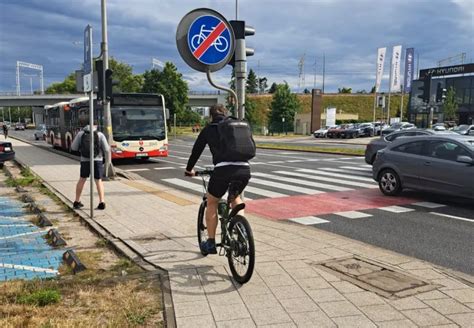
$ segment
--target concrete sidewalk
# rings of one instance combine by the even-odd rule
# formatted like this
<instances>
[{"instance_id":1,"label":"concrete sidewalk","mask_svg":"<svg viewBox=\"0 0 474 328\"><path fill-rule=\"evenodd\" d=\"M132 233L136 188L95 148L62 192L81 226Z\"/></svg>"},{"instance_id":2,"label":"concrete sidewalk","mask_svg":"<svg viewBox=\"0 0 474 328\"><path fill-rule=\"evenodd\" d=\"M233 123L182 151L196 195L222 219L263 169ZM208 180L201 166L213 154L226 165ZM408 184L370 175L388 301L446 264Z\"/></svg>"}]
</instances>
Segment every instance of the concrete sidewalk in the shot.
<instances>
[{"instance_id":1,"label":"concrete sidewalk","mask_svg":"<svg viewBox=\"0 0 474 328\"><path fill-rule=\"evenodd\" d=\"M243 287L232 282L225 257L214 256L202 257L197 246L196 219L200 198L145 180L119 180L105 182L107 210L95 212L94 222L116 239L126 244L140 258L168 272L173 306L167 320L169 326L188 327L428 327L474 327L474 291L471 277L440 268L428 263L310 227L249 217L256 243L256 268L251 281ZM79 172L78 162L13 139L18 160L28 166L62 197L72 203ZM409 286L408 278L420 284L416 289L409 287L390 296L390 288L394 291L404 282ZM85 185L82 201L86 206L80 214L87 218L88 214L89 184ZM357 278L364 276L368 267L378 278L364 280L370 284L361 283ZM337 262L331 266L339 271L329 270L329 262L336 259L349 259L354 257L364 261ZM402 273L408 276L393 280L382 275L394 271L400 278ZM376 293L370 283L386 289Z\"/></svg>"}]
</instances>

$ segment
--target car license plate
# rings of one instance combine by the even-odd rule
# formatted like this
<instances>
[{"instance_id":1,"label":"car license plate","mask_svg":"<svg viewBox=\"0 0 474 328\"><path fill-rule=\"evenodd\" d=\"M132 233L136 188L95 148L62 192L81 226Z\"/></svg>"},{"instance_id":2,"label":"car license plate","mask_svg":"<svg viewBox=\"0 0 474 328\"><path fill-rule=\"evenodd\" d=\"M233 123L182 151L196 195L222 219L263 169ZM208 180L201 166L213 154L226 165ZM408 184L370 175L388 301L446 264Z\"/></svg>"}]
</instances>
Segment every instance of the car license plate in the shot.
<instances>
[{"instance_id":1,"label":"car license plate","mask_svg":"<svg viewBox=\"0 0 474 328\"><path fill-rule=\"evenodd\" d=\"M138 153L137 152L136 157L147 157L148 155L148 153Z\"/></svg>"}]
</instances>

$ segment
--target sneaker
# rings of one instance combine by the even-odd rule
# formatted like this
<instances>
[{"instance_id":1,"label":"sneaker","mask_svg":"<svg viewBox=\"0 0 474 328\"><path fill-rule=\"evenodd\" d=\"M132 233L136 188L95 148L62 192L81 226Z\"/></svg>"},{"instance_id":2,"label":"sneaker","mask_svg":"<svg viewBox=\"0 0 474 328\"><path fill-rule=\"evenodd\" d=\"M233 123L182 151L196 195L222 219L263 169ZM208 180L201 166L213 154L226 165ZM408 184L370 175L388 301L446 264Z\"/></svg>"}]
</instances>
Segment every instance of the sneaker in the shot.
<instances>
[{"instance_id":1,"label":"sneaker","mask_svg":"<svg viewBox=\"0 0 474 328\"><path fill-rule=\"evenodd\" d=\"M106 207L105 203L103 202L99 203L99 204L97 209L100 210L104 210Z\"/></svg>"},{"instance_id":2,"label":"sneaker","mask_svg":"<svg viewBox=\"0 0 474 328\"><path fill-rule=\"evenodd\" d=\"M206 241L201 243L200 245L201 253L204 255L213 254L217 254L216 245L215 247L215 242L212 242L208 240Z\"/></svg>"},{"instance_id":3,"label":"sneaker","mask_svg":"<svg viewBox=\"0 0 474 328\"><path fill-rule=\"evenodd\" d=\"M83 207L84 205L79 201L74 201L73 206L74 209L79 209Z\"/></svg>"}]
</instances>

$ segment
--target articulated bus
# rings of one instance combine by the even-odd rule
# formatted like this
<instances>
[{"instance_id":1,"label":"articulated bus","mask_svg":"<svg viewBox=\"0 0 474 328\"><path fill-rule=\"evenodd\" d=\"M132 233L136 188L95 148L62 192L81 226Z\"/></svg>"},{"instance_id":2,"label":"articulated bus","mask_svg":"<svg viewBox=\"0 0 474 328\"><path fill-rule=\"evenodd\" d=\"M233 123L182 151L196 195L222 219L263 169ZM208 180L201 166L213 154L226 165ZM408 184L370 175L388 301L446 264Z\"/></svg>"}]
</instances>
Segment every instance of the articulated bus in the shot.
<instances>
[{"instance_id":1,"label":"articulated bus","mask_svg":"<svg viewBox=\"0 0 474 328\"><path fill-rule=\"evenodd\" d=\"M146 159L150 157L168 157L168 145L166 121L167 115L163 96L156 94L127 94L113 94L111 101L111 106L113 141L111 145L112 159L137 158ZM71 152L71 145L77 133L85 126L89 124L89 97L83 97L45 107L45 119L47 130L46 140L54 147ZM103 107L98 101L94 99L94 119L98 124L100 132L104 130L104 122Z\"/></svg>"}]
</instances>

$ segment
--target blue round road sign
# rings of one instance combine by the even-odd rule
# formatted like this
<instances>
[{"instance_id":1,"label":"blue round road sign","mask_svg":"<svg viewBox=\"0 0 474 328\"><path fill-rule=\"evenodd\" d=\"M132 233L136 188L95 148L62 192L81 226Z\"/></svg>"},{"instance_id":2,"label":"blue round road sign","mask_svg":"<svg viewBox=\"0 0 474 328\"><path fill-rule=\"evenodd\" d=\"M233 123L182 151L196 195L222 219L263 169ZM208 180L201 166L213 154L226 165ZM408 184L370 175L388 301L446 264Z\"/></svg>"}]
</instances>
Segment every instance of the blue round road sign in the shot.
<instances>
[{"instance_id":1,"label":"blue round road sign","mask_svg":"<svg viewBox=\"0 0 474 328\"><path fill-rule=\"evenodd\" d=\"M190 26L187 38L189 48L195 58L204 64L211 65L217 64L226 59L227 56L232 48L232 41L231 34L225 23L216 16L206 15L197 18Z\"/></svg>"},{"instance_id":2,"label":"blue round road sign","mask_svg":"<svg viewBox=\"0 0 474 328\"><path fill-rule=\"evenodd\" d=\"M235 40L234 33L231 26L223 16L217 12L211 9L201 8L192 11L183 17L178 26L176 37L178 50L186 63L196 70L204 72L209 71L211 72L216 71L224 67L232 57L235 49Z\"/></svg>"}]
</instances>

